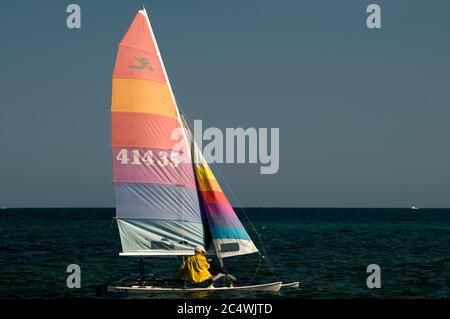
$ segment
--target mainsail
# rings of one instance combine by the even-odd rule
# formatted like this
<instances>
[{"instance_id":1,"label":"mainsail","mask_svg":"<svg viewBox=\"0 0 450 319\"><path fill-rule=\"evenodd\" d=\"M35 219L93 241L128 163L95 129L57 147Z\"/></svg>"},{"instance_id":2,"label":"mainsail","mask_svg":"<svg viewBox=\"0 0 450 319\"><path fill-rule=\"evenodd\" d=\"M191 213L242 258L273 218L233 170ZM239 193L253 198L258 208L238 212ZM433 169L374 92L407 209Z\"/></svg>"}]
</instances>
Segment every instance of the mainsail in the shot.
<instances>
[{"instance_id":1,"label":"mainsail","mask_svg":"<svg viewBox=\"0 0 450 319\"><path fill-rule=\"evenodd\" d=\"M112 134L113 180L115 184L116 202L116 215L123 251L121 255L145 256L149 255L191 255L195 246L203 245L220 258L257 252L256 248L235 213L198 148L187 126L182 121L146 11L142 9L137 14L119 46L112 82Z\"/></svg>"}]
</instances>

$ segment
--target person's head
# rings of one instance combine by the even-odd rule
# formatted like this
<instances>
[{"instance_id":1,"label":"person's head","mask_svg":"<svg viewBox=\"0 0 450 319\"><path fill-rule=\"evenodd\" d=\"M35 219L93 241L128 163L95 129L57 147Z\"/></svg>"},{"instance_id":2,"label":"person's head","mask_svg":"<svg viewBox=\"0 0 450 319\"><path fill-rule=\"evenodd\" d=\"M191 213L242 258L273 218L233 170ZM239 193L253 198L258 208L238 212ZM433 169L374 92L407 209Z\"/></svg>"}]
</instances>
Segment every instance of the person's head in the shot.
<instances>
[{"instance_id":1,"label":"person's head","mask_svg":"<svg viewBox=\"0 0 450 319\"><path fill-rule=\"evenodd\" d=\"M202 255L204 255L206 252L203 246L199 246L195 248L195 254Z\"/></svg>"}]
</instances>

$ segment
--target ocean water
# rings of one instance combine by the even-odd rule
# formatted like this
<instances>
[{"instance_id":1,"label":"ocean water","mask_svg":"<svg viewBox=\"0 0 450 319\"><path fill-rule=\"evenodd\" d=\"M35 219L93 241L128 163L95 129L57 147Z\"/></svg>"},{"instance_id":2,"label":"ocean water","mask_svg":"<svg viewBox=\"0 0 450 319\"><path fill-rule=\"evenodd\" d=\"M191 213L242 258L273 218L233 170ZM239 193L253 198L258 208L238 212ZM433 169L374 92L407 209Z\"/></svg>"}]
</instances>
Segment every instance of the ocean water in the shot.
<instances>
[{"instance_id":1,"label":"ocean water","mask_svg":"<svg viewBox=\"0 0 450 319\"><path fill-rule=\"evenodd\" d=\"M99 298L323 298L450 298L450 209L365 209L247 208L246 212L260 236L267 256L260 265L253 282L262 282L271 280L300 281L301 289L293 289L272 293L218 293L195 295L152 294L135 296L128 294L117 294L101 292L98 287L121 278L126 274L138 272L138 258L117 256L120 248L117 226L113 219L115 209L8 209L0 210L0 298L67 298L76 297ZM241 284L251 281L261 260L260 256L256 254L226 259L225 263ZM147 258L145 264L148 272L168 277L172 276L181 260L174 257L166 258ZM68 289L66 285L66 267L70 264L78 264L81 268L81 289ZM381 268L381 289L368 289L366 285L366 269L369 264L378 264ZM246 219L238 209L238 214L259 248L259 241Z\"/></svg>"}]
</instances>

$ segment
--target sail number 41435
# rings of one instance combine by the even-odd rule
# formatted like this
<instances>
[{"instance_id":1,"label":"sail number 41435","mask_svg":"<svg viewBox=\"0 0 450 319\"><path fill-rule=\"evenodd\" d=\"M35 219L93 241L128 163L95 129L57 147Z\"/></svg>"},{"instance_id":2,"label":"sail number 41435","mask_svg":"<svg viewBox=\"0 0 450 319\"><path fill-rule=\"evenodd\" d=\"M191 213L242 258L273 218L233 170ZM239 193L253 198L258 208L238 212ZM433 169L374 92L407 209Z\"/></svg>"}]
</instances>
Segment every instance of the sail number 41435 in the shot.
<instances>
[{"instance_id":1,"label":"sail number 41435","mask_svg":"<svg viewBox=\"0 0 450 319\"><path fill-rule=\"evenodd\" d=\"M121 149L119 153L117 154L116 159L123 165L131 164L132 165L141 165L154 166L152 165L165 166L178 167L180 163L180 157L177 153L173 152L165 151L154 151L150 150L143 152L139 150L135 149L136 150Z\"/></svg>"}]
</instances>

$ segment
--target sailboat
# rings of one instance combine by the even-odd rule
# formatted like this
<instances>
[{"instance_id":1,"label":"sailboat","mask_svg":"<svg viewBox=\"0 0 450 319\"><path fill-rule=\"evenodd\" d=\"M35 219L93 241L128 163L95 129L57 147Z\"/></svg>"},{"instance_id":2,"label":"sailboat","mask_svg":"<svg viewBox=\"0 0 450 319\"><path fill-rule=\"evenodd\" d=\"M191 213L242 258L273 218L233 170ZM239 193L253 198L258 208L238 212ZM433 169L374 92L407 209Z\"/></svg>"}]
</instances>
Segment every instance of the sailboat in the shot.
<instances>
[{"instance_id":1,"label":"sailboat","mask_svg":"<svg viewBox=\"0 0 450 319\"><path fill-rule=\"evenodd\" d=\"M200 291L209 289L200 287L189 287L161 286L155 278L144 275L142 257L187 256L194 254L195 246L206 246L207 255L216 256L222 268L225 258L260 252L257 248L237 216L195 141L188 124L178 106L145 8L141 6L119 46L112 81L112 101L111 106L113 177L116 199L116 219L120 236L122 251L119 255L140 257L141 263L141 273L137 280L127 285L122 282L107 287L109 291L133 292ZM245 286L227 285L213 290L247 290L278 291L282 287L298 287L298 282L286 284L275 282Z\"/></svg>"}]
</instances>

